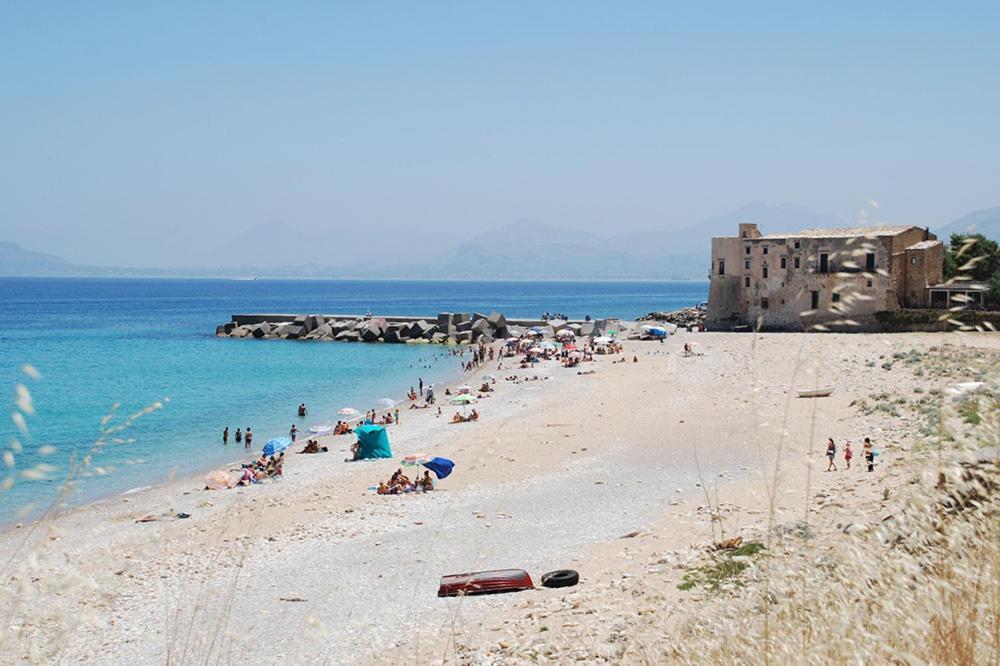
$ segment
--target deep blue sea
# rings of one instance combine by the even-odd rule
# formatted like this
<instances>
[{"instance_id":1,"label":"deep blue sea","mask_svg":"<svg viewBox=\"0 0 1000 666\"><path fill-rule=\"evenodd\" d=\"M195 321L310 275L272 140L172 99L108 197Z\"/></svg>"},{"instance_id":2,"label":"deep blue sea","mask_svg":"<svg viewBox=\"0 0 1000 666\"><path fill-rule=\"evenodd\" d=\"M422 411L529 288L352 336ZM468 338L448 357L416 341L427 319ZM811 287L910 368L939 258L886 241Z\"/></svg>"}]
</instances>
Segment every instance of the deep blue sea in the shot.
<instances>
[{"instance_id":1,"label":"deep blue sea","mask_svg":"<svg viewBox=\"0 0 1000 666\"><path fill-rule=\"evenodd\" d=\"M92 458L105 474L93 473L75 483L71 504L164 481L171 473L185 475L242 457L242 448L221 445L222 428L253 427L256 451L271 437L286 434L293 421L302 430L310 424L334 420L338 408L370 409L383 397L398 399L422 376L426 384L458 378L460 364L439 346L333 343L215 338L215 327L235 313L262 312L358 313L432 315L444 311L500 311L511 317L535 317L546 311L582 316L632 318L653 310L670 310L703 302L707 297L706 282L494 282L315 280L240 280L1 278L0 285L0 378L14 411L18 383L32 394L35 414L27 417L28 437L23 436L11 418L1 420L0 444L6 452L17 438L21 451L14 451L16 483L0 499L0 523L31 516L51 505L69 470L72 455L86 455L97 437L102 417L119 403L113 423L160 400L165 407L141 418ZM43 462L54 466L45 479L24 478L23 472ZM311 416L302 421L294 415L299 402L308 404ZM42 376L34 380L20 369L30 363Z\"/></svg>"}]
</instances>

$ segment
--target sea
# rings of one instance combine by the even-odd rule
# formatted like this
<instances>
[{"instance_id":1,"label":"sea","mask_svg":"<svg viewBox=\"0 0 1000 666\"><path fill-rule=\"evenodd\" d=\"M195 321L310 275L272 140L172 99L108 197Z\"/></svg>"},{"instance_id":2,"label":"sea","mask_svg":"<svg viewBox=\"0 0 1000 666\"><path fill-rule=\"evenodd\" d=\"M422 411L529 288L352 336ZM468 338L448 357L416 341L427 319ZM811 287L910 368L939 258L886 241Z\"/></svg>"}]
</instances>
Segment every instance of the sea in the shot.
<instances>
[{"instance_id":1,"label":"sea","mask_svg":"<svg viewBox=\"0 0 1000 666\"><path fill-rule=\"evenodd\" d=\"M173 475L189 475L249 456L231 440L223 446L222 430L253 427L255 452L270 438L287 434L293 422L303 432L309 425L336 421L339 409L350 407L363 412L387 398L397 401L422 378L427 385L459 379L460 362L439 345L373 344L216 338L215 328L236 313L363 313L434 316L439 312L499 311L510 317L537 317L546 312L582 317L633 319L648 312L678 309L707 300L708 282L630 281L448 281L0 278L0 390L7 391L10 417L0 420L0 447L4 449L0 503L0 525L35 518L55 507L62 488L70 489L61 504L74 505L164 482ZM296 418L299 403L308 405L308 419Z\"/></svg>"}]
</instances>

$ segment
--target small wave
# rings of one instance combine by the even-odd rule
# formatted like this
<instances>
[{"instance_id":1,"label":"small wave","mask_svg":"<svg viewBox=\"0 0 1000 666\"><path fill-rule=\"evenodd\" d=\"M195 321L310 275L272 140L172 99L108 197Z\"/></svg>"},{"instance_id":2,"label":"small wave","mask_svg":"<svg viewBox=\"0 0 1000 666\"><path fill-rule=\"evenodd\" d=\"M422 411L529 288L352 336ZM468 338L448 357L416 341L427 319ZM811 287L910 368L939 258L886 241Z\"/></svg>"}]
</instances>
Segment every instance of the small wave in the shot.
<instances>
[{"instance_id":1,"label":"small wave","mask_svg":"<svg viewBox=\"0 0 1000 666\"><path fill-rule=\"evenodd\" d=\"M130 489L120 493L120 496L124 496L147 490L153 487L146 484L146 486L142 486Z\"/></svg>"}]
</instances>

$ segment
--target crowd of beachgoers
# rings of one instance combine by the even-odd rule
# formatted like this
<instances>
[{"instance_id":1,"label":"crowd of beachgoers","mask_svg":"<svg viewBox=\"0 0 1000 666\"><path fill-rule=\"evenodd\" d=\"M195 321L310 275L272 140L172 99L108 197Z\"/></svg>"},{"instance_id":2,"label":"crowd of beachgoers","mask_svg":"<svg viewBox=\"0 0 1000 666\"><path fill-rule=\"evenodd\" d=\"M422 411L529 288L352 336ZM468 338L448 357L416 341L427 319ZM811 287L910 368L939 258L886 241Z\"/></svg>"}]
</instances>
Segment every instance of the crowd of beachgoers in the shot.
<instances>
[{"instance_id":1,"label":"crowd of beachgoers","mask_svg":"<svg viewBox=\"0 0 1000 666\"><path fill-rule=\"evenodd\" d=\"M565 368L576 368L593 361L596 355L621 354L622 344L614 336L589 336L579 341L569 330L563 330L549 340L540 331L530 331L521 336L491 343L482 342L450 348L447 353L458 359L464 373L473 373L490 363L496 362L497 373L507 369L534 369L538 363L555 361ZM286 451L299 441L300 428L293 422L286 437L274 438L268 441L259 457L227 470L217 470L206 476L206 489L232 488L282 479ZM320 441L322 437L354 434L358 426L399 426L401 419L399 402L381 408L372 408L362 414L351 408L342 409L339 413L347 417L336 422L310 426L303 448L296 453L313 454L328 452L330 447ZM492 395L497 379L496 375L485 373L477 390L465 385L444 387L445 401L463 408L454 412L450 419L451 424L474 423L481 419L480 411L471 405ZM410 387L403 402L408 410L436 409L437 419L444 415L431 384L426 385L420 376L416 384ZM432 488L412 482L401 473L386 483L380 483L379 494L390 494L417 489L428 490ZM234 441L248 450L253 448L254 434L251 426L235 429ZM521 376L515 373L503 377L508 382L537 381L539 376ZM361 459L359 443L355 442L350 448L351 455L346 461ZM302 420L310 414L306 404L300 403L295 413ZM222 444L229 445L231 431L228 426L223 429ZM592 374L595 369L581 370L576 374Z\"/></svg>"}]
</instances>

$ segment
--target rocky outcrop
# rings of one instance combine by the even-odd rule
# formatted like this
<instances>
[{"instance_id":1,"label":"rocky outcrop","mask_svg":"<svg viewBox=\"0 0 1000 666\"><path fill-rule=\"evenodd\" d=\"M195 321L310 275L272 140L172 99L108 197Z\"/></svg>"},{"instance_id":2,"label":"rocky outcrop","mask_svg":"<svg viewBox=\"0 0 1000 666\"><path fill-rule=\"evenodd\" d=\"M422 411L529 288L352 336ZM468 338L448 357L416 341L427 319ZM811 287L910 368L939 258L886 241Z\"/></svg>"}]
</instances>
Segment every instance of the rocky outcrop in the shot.
<instances>
[{"instance_id":1,"label":"rocky outcrop","mask_svg":"<svg viewBox=\"0 0 1000 666\"><path fill-rule=\"evenodd\" d=\"M685 328L691 326L697 326L704 327L705 322L707 315L707 304L703 304L698 305L674 311L666 312L651 312L644 316L639 318L639 322L657 322L674 324L681 328Z\"/></svg>"},{"instance_id":2,"label":"rocky outcrop","mask_svg":"<svg viewBox=\"0 0 1000 666\"><path fill-rule=\"evenodd\" d=\"M577 336L603 333L605 329L621 329L619 320L602 320L598 322L570 322L559 320L545 322L526 320L509 321L503 314L494 311L487 315L480 313L441 313L435 318L420 318L408 321L400 317L376 317L340 318L315 315L234 315L234 320L216 327L216 335L221 337L356 342L465 344L481 342L486 343L525 335L530 327L538 327L544 337L553 338L558 330L569 329Z\"/></svg>"}]
</instances>

